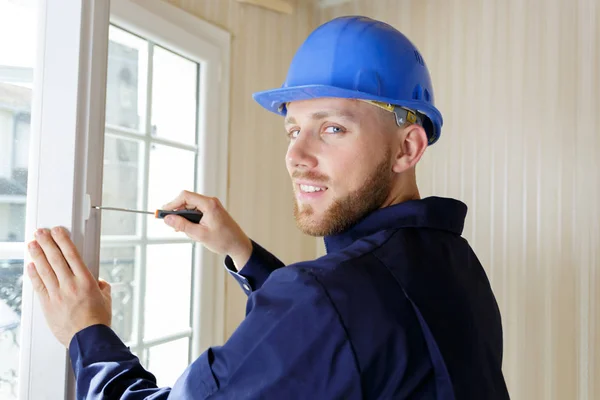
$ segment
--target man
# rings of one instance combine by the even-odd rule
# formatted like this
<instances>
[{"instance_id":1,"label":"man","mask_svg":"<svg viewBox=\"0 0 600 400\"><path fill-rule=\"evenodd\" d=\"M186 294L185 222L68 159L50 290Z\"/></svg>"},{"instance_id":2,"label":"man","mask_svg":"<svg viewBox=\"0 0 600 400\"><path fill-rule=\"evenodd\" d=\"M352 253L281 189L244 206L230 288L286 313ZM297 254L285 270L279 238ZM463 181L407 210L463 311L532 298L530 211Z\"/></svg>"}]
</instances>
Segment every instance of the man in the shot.
<instances>
[{"instance_id":1,"label":"man","mask_svg":"<svg viewBox=\"0 0 600 400\"><path fill-rule=\"evenodd\" d=\"M420 199L414 169L428 145L438 140L443 120L435 107L429 73L418 51L407 38L389 25L363 17L345 17L330 21L313 32L297 52L282 88L254 94L263 107L285 116L285 128L290 140L286 161L295 194L294 212L299 228L309 235L324 236L328 255L319 259L287 266L249 239L216 200L185 191L164 209L197 208L205 214L199 225L171 215L164 222L218 253L227 254L226 265L249 296L245 320L223 346L210 348L190 365L172 388L157 388L153 378L110 329L110 286L91 277L64 229L39 230L29 248L34 262L27 268L54 334L68 348L76 376L78 398L278 399L507 399L508 395L501 370L502 334L499 310L484 271L467 242L461 236L467 206L457 200L434 198Z\"/></svg>"}]
</instances>

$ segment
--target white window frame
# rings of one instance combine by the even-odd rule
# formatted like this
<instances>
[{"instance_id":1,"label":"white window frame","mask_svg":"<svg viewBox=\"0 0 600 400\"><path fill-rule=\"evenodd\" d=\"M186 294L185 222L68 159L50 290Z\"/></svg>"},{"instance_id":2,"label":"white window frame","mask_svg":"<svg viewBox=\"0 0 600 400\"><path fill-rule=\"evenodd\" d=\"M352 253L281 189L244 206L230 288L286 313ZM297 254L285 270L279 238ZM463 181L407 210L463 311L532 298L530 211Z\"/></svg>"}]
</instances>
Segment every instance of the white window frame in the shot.
<instances>
[{"instance_id":1,"label":"white window frame","mask_svg":"<svg viewBox=\"0 0 600 400\"><path fill-rule=\"evenodd\" d=\"M198 151L198 159L205 162L200 164L197 173L199 178L196 183L199 193L212 193L225 201L226 192L218 194L219 188L214 186L215 183L224 183L225 179L213 183L204 181L201 172L211 171L211 179L214 165L219 160L209 158L220 153L208 141L215 138L221 139L216 145L227 145L226 135L212 135L211 124L218 121L211 121L209 115L214 112L218 116L221 89L216 86L223 82L220 67L221 48L204 39L189 33L188 29L205 22L188 15L163 2L144 2L142 7L134 2L129 1L113 0L111 12L111 23L144 39L155 45L161 46L200 64L200 73L198 85L200 95L198 112L199 130L198 149L193 145L177 144L161 138L152 138L152 143L159 143L187 150ZM139 330L135 343L127 343L139 351L170 341L191 336L190 355L192 360L198 356L202 350L216 341L222 342L224 331L218 327L223 327L223 308L216 309L214 304L224 305L223 291L206 295L207 291L214 291L215 278L224 282L224 273L223 268L206 270L200 266L212 263L213 256L200 246L196 246L193 269L194 282L191 283L196 297L192 302L193 324L191 329L175 332L167 337L143 340ZM107 132L122 138L141 140L146 144L145 163L148 163L148 147L150 136L141 137L116 126L107 126ZM128 239L132 245L146 245L150 243L174 243L189 242L185 239L158 239L154 240L143 237L141 241ZM146 131L150 130L151 90L147 92L146 122ZM173 10L180 14L176 25L156 15L163 16ZM142 270L138 277L140 291L137 295L140 300L144 297L144 274ZM152 53L148 52L148 84L151 89ZM107 244L113 243L120 238L110 236L102 241ZM202 298L215 299L216 295L217 302L202 302ZM204 33L213 26L207 24L200 32ZM145 176L144 192L147 190L147 176ZM190 25L182 26L185 20L190 20ZM212 282L210 287L201 285L207 282ZM227 34L224 43L229 43L229 34ZM226 165L223 165L222 171L226 171ZM225 105L221 109L228 110ZM138 354L144 359L144 354ZM212 94L206 97L207 92Z\"/></svg>"},{"instance_id":2,"label":"white window frame","mask_svg":"<svg viewBox=\"0 0 600 400\"><path fill-rule=\"evenodd\" d=\"M230 52L230 34L160 0L112 0L109 7L108 1L70 0L39 0L37 64L35 69L27 203L26 240L31 240L35 228L61 225L71 230L73 240L91 271L97 276L99 267L100 229L99 212L90 212L90 203L99 204L101 200L108 33L109 20L122 27L138 33L201 63L204 74L200 84L212 94L210 99L200 97L199 155L211 173L200 177L197 186L200 192L218 197L227 205L227 158ZM22 311L19 399L75 399L74 382L66 350L51 334L28 279L24 279ZM198 288L192 301L196 304L193 328L197 336L192 339L192 357L196 357L208 346L224 342L224 271L221 258L196 245L195 251L196 269L194 287ZM198 60L196 52L200 45L203 56ZM28 255L22 253L26 263L30 261Z\"/></svg>"}]
</instances>

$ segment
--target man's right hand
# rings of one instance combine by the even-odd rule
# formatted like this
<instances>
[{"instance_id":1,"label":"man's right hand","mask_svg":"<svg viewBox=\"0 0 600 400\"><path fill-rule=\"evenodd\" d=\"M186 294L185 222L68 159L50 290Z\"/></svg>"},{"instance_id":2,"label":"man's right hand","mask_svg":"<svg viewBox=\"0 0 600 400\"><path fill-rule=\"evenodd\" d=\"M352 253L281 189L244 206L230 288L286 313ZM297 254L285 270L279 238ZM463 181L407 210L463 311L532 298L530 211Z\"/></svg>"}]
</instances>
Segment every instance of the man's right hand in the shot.
<instances>
[{"instance_id":1,"label":"man's right hand","mask_svg":"<svg viewBox=\"0 0 600 400\"><path fill-rule=\"evenodd\" d=\"M183 232L190 238L202 244L210 250L216 253L230 256L239 270L246 264L252 254L252 244L249 238L225 209L218 198L204 196L199 194L183 190L174 200L161 207L166 210L173 210L186 209L197 210L203 213L199 224L191 222L182 217L174 215L169 215L164 218L165 223L176 230Z\"/></svg>"}]
</instances>

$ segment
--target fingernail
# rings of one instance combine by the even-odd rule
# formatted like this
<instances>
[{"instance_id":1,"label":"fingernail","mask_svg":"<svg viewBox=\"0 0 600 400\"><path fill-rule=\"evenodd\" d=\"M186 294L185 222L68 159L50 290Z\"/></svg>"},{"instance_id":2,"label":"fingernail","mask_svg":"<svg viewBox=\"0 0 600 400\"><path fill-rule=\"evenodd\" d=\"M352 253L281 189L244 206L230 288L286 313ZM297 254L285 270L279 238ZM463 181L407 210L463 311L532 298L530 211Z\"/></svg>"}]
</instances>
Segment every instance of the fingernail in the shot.
<instances>
[{"instance_id":1,"label":"fingernail","mask_svg":"<svg viewBox=\"0 0 600 400\"><path fill-rule=\"evenodd\" d=\"M35 241L33 241L28 244L28 249L30 253L31 254L35 254L38 252L39 248L39 246L37 242Z\"/></svg>"},{"instance_id":2,"label":"fingernail","mask_svg":"<svg viewBox=\"0 0 600 400\"><path fill-rule=\"evenodd\" d=\"M172 226L174 222L174 217L171 215L169 215L165 217L164 220L167 225Z\"/></svg>"},{"instance_id":3,"label":"fingernail","mask_svg":"<svg viewBox=\"0 0 600 400\"><path fill-rule=\"evenodd\" d=\"M57 235L61 233L62 229L61 227L57 226L58 227L54 227L51 232L52 232L53 235Z\"/></svg>"},{"instance_id":4,"label":"fingernail","mask_svg":"<svg viewBox=\"0 0 600 400\"><path fill-rule=\"evenodd\" d=\"M43 235L45 230L40 228L41 229L37 229L34 234L35 237L39 237Z\"/></svg>"}]
</instances>

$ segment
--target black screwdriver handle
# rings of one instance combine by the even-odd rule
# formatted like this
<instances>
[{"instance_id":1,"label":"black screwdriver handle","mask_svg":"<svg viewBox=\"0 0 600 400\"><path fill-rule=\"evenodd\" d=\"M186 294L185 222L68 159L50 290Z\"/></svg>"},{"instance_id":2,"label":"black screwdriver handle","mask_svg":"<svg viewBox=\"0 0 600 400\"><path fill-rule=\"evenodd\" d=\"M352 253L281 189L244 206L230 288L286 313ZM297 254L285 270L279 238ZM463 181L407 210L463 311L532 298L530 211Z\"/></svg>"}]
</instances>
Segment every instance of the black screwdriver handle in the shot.
<instances>
[{"instance_id":1,"label":"black screwdriver handle","mask_svg":"<svg viewBox=\"0 0 600 400\"><path fill-rule=\"evenodd\" d=\"M193 223L199 223L203 215L203 213L199 211L195 210L176 210L172 211L164 210L156 210L155 217L160 219L164 219L168 215L177 215L182 217Z\"/></svg>"}]
</instances>

